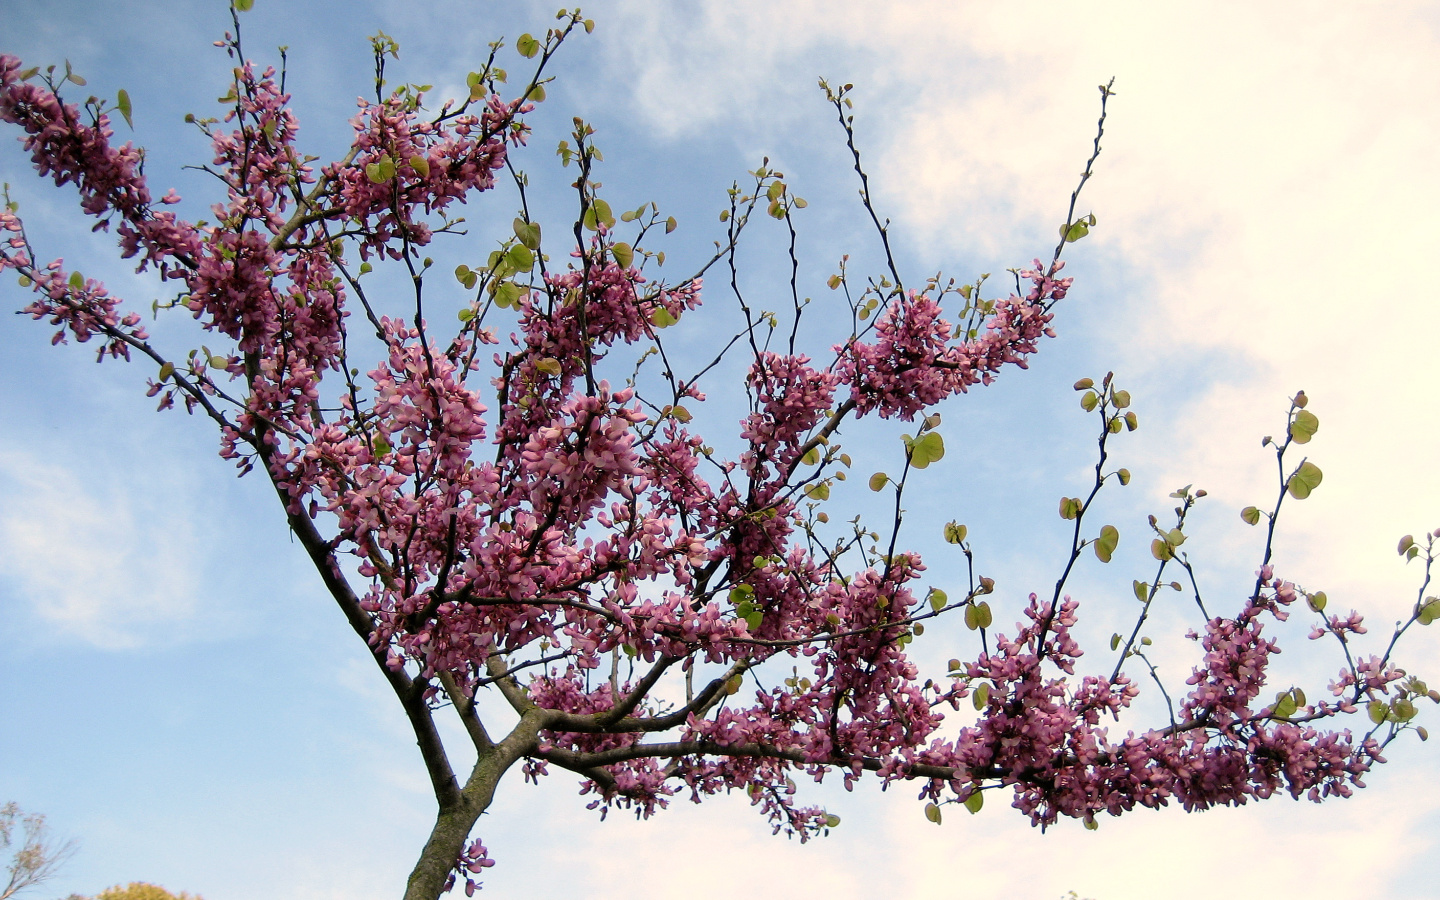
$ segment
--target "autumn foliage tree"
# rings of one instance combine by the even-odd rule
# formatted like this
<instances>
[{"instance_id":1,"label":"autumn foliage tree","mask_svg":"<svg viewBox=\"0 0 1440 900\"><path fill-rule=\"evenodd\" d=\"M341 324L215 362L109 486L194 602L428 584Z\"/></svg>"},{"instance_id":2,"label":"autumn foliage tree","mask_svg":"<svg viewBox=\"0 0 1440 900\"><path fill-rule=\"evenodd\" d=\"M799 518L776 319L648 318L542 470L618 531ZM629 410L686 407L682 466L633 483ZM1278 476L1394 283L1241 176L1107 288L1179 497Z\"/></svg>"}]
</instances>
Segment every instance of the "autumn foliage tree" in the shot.
<instances>
[{"instance_id":1,"label":"autumn foliage tree","mask_svg":"<svg viewBox=\"0 0 1440 900\"><path fill-rule=\"evenodd\" d=\"M178 895L170 892L159 886L143 882L132 882L125 886L116 885L105 889L92 900L204 900L200 897L181 890Z\"/></svg>"},{"instance_id":2,"label":"autumn foliage tree","mask_svg":"<svg viewBox=\"0 0 1440 900\"><path fill-rule=\"evenodd\" d=\"M779 830L807 839L839 824L827 810L804 805L794 776L912 783L934 822L951 803L975 811L997 791L1037 825L1177 803L1196 810L1284 793L1316 799L1348 795L1433 692L1382 655L1351 653L1361 617L1326 613L1326 599L1275 572L1267 540L1251 595L1219 604L1202 601L1184 550L1186 519L1204 491L1178 490L1173 520L1150 519L1154 577L1134 583L1138 615L1094 672L1081 675L1068 578L1087 552L1108 563L1121 534L1090 514L1097 493L1130 477L1110 464L1111 442L1139 422L1112 376L1075 384L1098 437L1093 482L1058 508L1074 533L1053 590L1019 595L979 573L964 525L950 524L942 588L902 540L903 496L915 473L945 456L937 406L1025 363L1053 333L1055 308L1071 289L1060 253L1096 224L1072 196L1055 251L1013 272L1013 294L992 297L987 284L903 277L854 143L850 87L821 84L840 121L888 267L871 277L838 270L825 300L849 326L827 347L793 277L781 312L753 307L733 279L741 234L768 216L792 243L802 200L766 162L730 191L714 256L698 273L672 282L660 277L665 237L677 224L651 203L617 215L599 189L594 131L580 119L557 155L574 192L573 218L541 228L519 161L553 54L591 20L566 9L543 36L522 35L510 49L531 66L528 78L508 79L499 42L468 79L468 95L434 105L426 85L388 86L384 66L399 48L383 33L374 39L374 100L359 103L349 152L329 163L302 154L283 72L245 58L239 29L248 1L236 0L221 50L231 58L234 79L219 118L190 118L214 146L207 169L223 186L208 222L183 220L141 173L142 152L112 133L132 113L129 95L68 103L77 74L0 57L0 119L17 128L38 172L78 191L81 207L170 292L154 312L194 317L197 346L178 352L150 340L138 311L61 260L43 263L12 204L0 216L0 261L26 293L22 313L57 326L54 342L93 342L98 355L144 365L161 410L179 405L218 428L222 456L273 484L289 527L407 715L439 808L404 895L432 899L492 864L473 827L509 771L535 780L559 768L579 775L590 807L653 814L672 800L742 790ZM1194 600L1199 661L1156 728L1115 737L1107 729L1154 674L1145 627L1157 594L1172 587ZM842 425L864 417L908 422L894 471L866 477L895 510L883 523L840 522L828 505L852 463L840 442ZM1271 624L1309 608L1315 637L1338 641L1344 663L1327 699L1267 687ZM1272 449L1279 474L1274 502L1242 513L1272 537L1281 507L1320 486L1320 468L1295 456L1319 426L1300 392ZM702 275L726 270L739 326L701 360L678 354L666 330L702 318ZM491 251L466 238L456 211L508 181L519 204L512 227ZM906 648L933 620L964 622L973 646L943 670L922 674ZM736 430L701 434L707 390L742 393L747 409ZM457 772L436 717L457 716L477 762ZM428 254L443 241L470 248L472 261L442 273ZM1440 616L1424 585L1396 635ZM1400 546L1429 573L1440 531ZM745 360L741 385L715 383L722 361ZM1369 718L1356 734L1328 722L1364 706ZM1100 153L1109 85L1082 187ZM481 714L484 694L502 697L507 715ZM406 294L397 298L380 269L398 269Z\"/></svg>"}]
</instances>

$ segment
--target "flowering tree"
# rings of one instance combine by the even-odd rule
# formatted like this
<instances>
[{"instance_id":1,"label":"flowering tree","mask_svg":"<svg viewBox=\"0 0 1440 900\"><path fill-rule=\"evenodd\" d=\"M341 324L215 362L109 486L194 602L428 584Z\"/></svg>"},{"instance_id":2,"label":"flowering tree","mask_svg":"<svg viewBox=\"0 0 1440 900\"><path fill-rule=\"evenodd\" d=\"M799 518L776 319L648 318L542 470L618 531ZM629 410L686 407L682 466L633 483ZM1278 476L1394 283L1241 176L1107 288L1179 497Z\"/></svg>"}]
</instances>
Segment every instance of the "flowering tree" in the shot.
<instances>
[{"instance_id":1,"label":"flowering tree","mask_svg":"<svg viewBox=\"0 0 1440 900\"><path fill-rule=\"evenodd\" d=\"M1074 531L1054 589L1003 602L1020 619L1008 632L994 629L996 584L977 572L964 525L945 527L958 565L956 597L920 583L926 566L900 544L906 483L946 452L935 407L1035 353L1069 287L1060 253L1096 223L1078 214L1075 190L1053 255L1014 272L1014 294L997 299L939 276L909 288L894 259L853 139L849 87L822 86L839 116L888 265L885 274L859 280L842 267L828 282L848 316L848 335L824 350L793 276L786 313L756 310L737 287L735 247L762 210L795 238L792 214L806 205L766 163L730 192L715 256L695 276L663 282L661 240L676 224L650 203L616 217L593 174L601 158L583 121L557 151L574 176L575 215L559 239L544 232L527 199L531 179L514 165L557 48L590 20L564 10L542 38L522 34L513 47L534 69L519 88L508 88L498 43L468 81L469 95L428 110L425 85L386 89L385 64L399 49L383 33L375 38L375 101L360 103L349 153L325 166L300 153L283 71L256 67L242 53L239 16L250 0L233 0L233 28L219 44L236 66L223 117L193 119L215 148L208 170L226 186L209 223L181 220L141 177L142 152L113 142L113 116L131 117L129 95L69 105L60 92L83 79L0 56L0 118L17 127L39 173L78 188L82 209L118 235L122 253L175 289L154 311L186 309L208 333L205 346L177 355L149 340L138 313L60 260L42 265L12 204L0 216L0 269L15 269L31 316L59 326L54 342L96 340L99 355L152 366L150 395L209 419L220 431L222 456L272 482L290 528L406 712L439 808L404 896L432 899L492 863L471 830L512 767L535 780L557 767L579 774L591 807L652 814L671 798L743 790L779 830L806 839L840 823L826 810L800 805L792 775L914 782L932 822L952 803L977 811L990 791L1007 790L1036 825L1177 802L1194 810L1273 795L1346 796L1396 735L1411 728L1418 696L1440 697L1390 660L1401 632L1440 617L1440 600L1424 596L1440 530L1399 548L1427 568L1413 612L1378 658L1350 652L1360 616L1325 616L1326 598L1275 574L1269 544L1282 506L1320 485L1319 467L1293 455L1319 428L1302 392L1293 397L1282 439L1271 441L1279 476L1274 503L1241 514L1269 532L1251 596L1211 615L1182 548L1186 518L1204 491L1178 490L1174 523L1151 519L1154 577L1136 584L1135 626L1112 639L1105 669L1080 676L1068 578L1087 550L1108 563L1120 532L1090 515L1097 493L1130 475L1108 465L1111 439L1139 423L1112 376L1075 384L1098 433L1094 482L1058 510ZM839 443L841 425L866 416L914 422L894 474L875 473L868 486L895 504L884 526L832 523L826 505L852 462ZM1316 614L1312 637L1338 640L1345 659L1329 700L1310 701L1298 686L1265 695L1269 620L1284 621L1298 600ZM1202 657L1175 703L1148 660L1145 625L1158 592L1172 587L1194 597ZM497 250L440 277L427 248L460 230L454 209L510 178L521 208ZM703 273L725 266L741 325L701 361L681 358L665 330L700 312ZM727 358L747 361L739 436L699 434L706 392ZM975 651L925 679L905 647L938 617L964 619ZM1118 717L1139 695L1133 672L1154 680L1170 712L1160 727L1112 739L1101 719ZM477 762L457 773L435 721L457 715ZM1370 720L1362 734L1322 726L1364 704ZM402 302L383 295L380 266L400 269L408 288ZM1109 85L1082 188L1099 156ZM482 714L484 694L499 695L508 714Z\"/></svg>"}]
</instances>

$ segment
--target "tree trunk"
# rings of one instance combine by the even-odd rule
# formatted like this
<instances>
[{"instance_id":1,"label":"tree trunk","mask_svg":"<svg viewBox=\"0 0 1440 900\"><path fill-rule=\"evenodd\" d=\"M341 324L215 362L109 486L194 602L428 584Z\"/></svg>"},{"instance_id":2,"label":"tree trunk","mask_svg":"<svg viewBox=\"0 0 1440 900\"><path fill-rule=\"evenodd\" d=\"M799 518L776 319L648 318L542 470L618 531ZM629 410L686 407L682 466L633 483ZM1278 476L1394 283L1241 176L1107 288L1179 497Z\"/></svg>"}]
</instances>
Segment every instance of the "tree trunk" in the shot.
<instances>
[{"instance_id":1,"label":"tree trunk","mask_svg":"<svg viewBox=\"0 0 1440 900\"><path fill-rule=\"evenodd\" d=\"M543 721L543 711L532 708L505 739L481 752L458 802L440 808L432 832L408 881L403 900L439 900L450 871L462 853L466 840L479 817L491 805L497 785L510 766L535 748Z\"/></svg>"}]
</instances>

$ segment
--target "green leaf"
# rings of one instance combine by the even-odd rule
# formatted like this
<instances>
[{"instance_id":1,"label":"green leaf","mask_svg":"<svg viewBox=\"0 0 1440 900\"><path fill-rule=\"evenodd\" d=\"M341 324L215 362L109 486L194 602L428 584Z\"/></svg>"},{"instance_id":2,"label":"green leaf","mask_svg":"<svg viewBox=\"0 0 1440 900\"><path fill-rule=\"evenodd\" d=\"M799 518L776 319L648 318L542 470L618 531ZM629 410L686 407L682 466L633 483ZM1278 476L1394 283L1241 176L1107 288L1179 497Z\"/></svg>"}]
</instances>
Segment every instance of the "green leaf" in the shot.
<instances>
[{"instance_id":1,"label":"green leaf","mask_svg":"<svg viewBox=\"0 0 1440 900\"><path fill-rule=\"evenodd\" d=\"M972 814L976 814L982 809L984 801L984 795L978 789L965 800L964 805L967 810Z\"/></svg>"},{"instance_id":2,"label":"green leaf","mask_svg":"<svg viewBox=\"0 0 1440 900\"><path fill-rule=\"evenodd\" d=\"M948 595L943 590L936 588L931 588L929 594L929 602L933 610L938 612L945 607L948 602Z\"/></svg>"},{"instance_id":3,"label":"green leaf","mask_svg":"<svg viewBox=\"0 0 1440 900\"><path fill-rule=\"evenodd\" d=\"M937 825L941 824L942 816L939 806L932 802L926 805L924 809L925 818L929 821Z\"/></svg>"},{"instance_id":4,"label":"green leaf","mask_svg":"<svg viewBox=\"0 0 1440 900\"><path fill-rule=\"evenodd\" d=\"M457 311L457 316L460 322L468 322L474 319L476 314L474 308L466 307Z\"/></svg>"},{"instance_id":5,"label":"green leaf","mask_svg":"<svg viewBox=\"0 0 1440 900\"><path fill-rule=\"evenodd\" d=\"M743 674L737 673L727 680L724 687L725 694L732 695L739 691L743 683Z\"/></svg>"},{"instance_id":6,"label":"green leaf","mask_svg":"<svg viewBox=\"0 0 1440 900\"><path fill-rule=\"evenodd\" d=\"M175 371L175 367L173 363L167 361L161 365L159 372L159 377L162 382L172 377Z\"/></svg>"},{"instance_id":7,"label":"green leaf","mask_svg":"<svg viewBox=\"0 0 1440 900\"><path fill-rule=\"evenodd\" d=\"M500 283L496 288L494 296L496 305L501 308L518 307L523 290L520 285L508 281Z\"/></svg>"},{"instance_id":8,"label":"green leaf","mask_svg":"<svg viewBox=\"0 0 1440 900\"><path fill-rule=\"evenodd\" d=\"M971 618L975 623L970 630L973 631L977 628L989 628L996 618L989 607L989 603L980 602L971 604L965 612L966 625L971 624Z\"/></svg>"},{"instance_id":9,"label":"green leaf","mask_svg":"<svg viewBox=\"0 0 1440 900\"><path fill-rule=\"evenodd\" d=\"M517 216L512 223L512 228L517 238L523 245L532 250L538 250L540 245L541 231L540 225L535 222L527 222Z\"/></svg>"},{"instance_id":10,"label":"green leaf","mask_svg":"<svg viewBox=\"0 0 1440 900\"><path fill-rule=\"evenodd\" d=\"M665 233L668 234L673 232L678 226L678 222L674 216L671 216L666 219L665 228Z\"/></svg>"},{"instance_id":11,"label":"green leaf","mask_svg":"<svg viewBox=\"0 0 1440 900\"><path fill-rule=\"evenodd\" d=\"M1415 544L1414 536L1407 534L1400 539L1397 548L1397 553L1403 557Z\"/></svg>"},{"instance_id":12,"label":"green leaf","mask_svg":"<svg viewBox=\"0 0 1440 900\"><path fill-rule=\"evenodd\" d=\"M430 170L428 159L425 157L417 154L411 156L407 161L411 169L423 178L429 176Z\"/></svg>"},{"instance_id":13,"label":"green leaf","mask_svg":"<svg viewBox=\"0 0 1440 900\"><path fill-rule=\"evenodd\" d=\"M1079 391L1088 390L1093 388L1094 383L1093 379L1087 377L1079 380L1074 384L1074 390ZM969 297L969 290L965 290L971 286L968 285L961 289L968 300Z\"/></svg>"},{"instance_id":14,"label":"green leaf","mask_svg":"<svg viewBox=\"0 0 1440 900\"><path fill-rule=\"evenodd\" d=\"M611 248L611 252L618 265L624 268L629 268L633 260L634 253L632 247L627 243L622 242L614 244Z\"/></svg>"},{"instance_id":15,"label":"green leaf","mask_svg":"<svg viewBox=\"0 0 1440 900\"><path fill-rule=\"evenodd\" d=\"M1151 549L1153 557L1159 561L1165 561L1173 559L1172 546L1165 540L1158 538L1153 540Z\"/></svg>"},{"instance_id":16,"label":"green leaf","mask_svg":"<svg viewBox=\"0 0 1440 900\"><path fill-rule=\"evenodd\" d=\"M1131 480L1131 472L1126 468L1122 468L1117 470L1116 474L1122 486L1128 485Z\"/></svg>"},{"instance_id":17,"label":"green leaf","mask_svg":"<svg viewBox=\"0 0 1440 900\"><path fill-rule=\"evenodd\" d=\"M373 265L368 262L362 262L359 268L359 274L363 275L373 271Z\"/></svg>"},{"instance_id":18,"label":"green leaf","mask_svg":"<svg viewBox=\"0 0 1440 900\"><path fill-rule=\"evenodd\" d=\"M68 280L69 286L74 289L79 290L83 289L84 285L84 279L81 273L77 270L72 273Z\"/></svg>"},{"instance_id":19,"label":"green leaf","mask_svg":"<svg viewBox=\"0 0 1440 900\"><path fill-rule=\"evenodd\" d=\"M820 460L820 455L818 446L809 449L801 458L801 463L805 465L816 465Z\"/></svg>"},{"instance_id":20,"label":"green leaf","mask_svg":"<svg viewBox=\"0 0 1440 900\"><path fill-rule=\"evenodd\" d=\"M1318 417L1304 409L1300 409L1295 415L1290 427L1290 434L1295 443L1301 444L1308 443L1312 438L1318 429L1319 425Z\"/></svg>"},{"instance_id":21,"label":"green leaf","mask_svg":"<svg viewBox=\"0 0 1440 900\"><path fill-rule=\"evenodd\" d=\"M234 8L239 12L246 12L252 9L254 0L234 0Z\"/></svg>"},{"instance_id":22,"label":"green leaf","mask_svg":"<svg viewBox=\"0 0 1440 900\"><path fill-rule=\"evenodd\" d=\"M944 527L944 535L946 542L954 544L960 544L965 540L968 531L965 525L952 521Z\"/></svg>"},{"instance_id":23,"label":"green leaf","mask_svg":"<svg viewBox=\"0 0 1440 900\"><path fill-rule=\"evenodd\" d=\"M1129 391L1119 390L1113 393L1112 398L1112 405L1117 409L1125 409L1130 405L1131 397Z\"/></svg>"},{"instance_id":24,"label":"green leaf","mask_svg":"<svg viewBox=\"0 0 1440 900\"><path fill-rule=\"evenodd\" d=\"M130 127L133 129L132 108L131 100L126 89L120 89L117 96L117 109Z\"/></svg>"},{"instance_id":25,"label":"green leaf","mask_svg":"<svg viewBox=\"0 0 1440 900\"><path fill-rule=\"evenodd\" d=\"M927 468L929 464L943 458L945 451L942 436L936 432L930 432L911 442L909 446L911 465L915 468L922 469Z\"/></svg>"},{"instance_id":26,"label":"green leaf","mask_svg":"<svg viewBox=\"0 0 1440 900\"><path fill-rule=\"evenodd\" d=\"M516 50L525 58L533 58L537 53L539 49L539 43L530 33L524 33L516 40Z\"/></svg>"},{"instance_id":27,"label":"green leaf","mask_svg":"<svg viewBox=\"0 0 1440 900\"><path fill-rule=\"evenodd\" d=\"M1306 499L1322 481L1324 475L1318 467L1307 461L1302 463L1298 470L1293 474L1287 483L1287 487L1291 496L1298 500Z\"/></svg>"},{"instance_id":28,"label":"green leaf","mask_svg":"<svg viewBox=\"0 0 1440 900\"><path fill-rule=\"evenodd\" d=\"M1082 509L1081 502L1078 498L1062 497L1059 504L1059 513L1062 519L1067 520L1072 520L1078 517Z\"/></svg>"},{"instance_id":29,"label":"green leaf","mask_svg":"<svg viewBox=\"0 0 1440 900\"><path fill-rule=\"evenodd\" d=\"M990 686L988 682L981 682L975 689L972 695L972 703L977 711L983 710L988 702L990 694Z\"/></svg>"},{"instance_id":30,"label":"green leaf","mask_svg":"<svg viewBox=\"0 0 1440 900\"><path fill-rule=\"evenodd\" d=\"M612 213L610 205L603 199L596 198L591 207L597 220L608 228L613 228L616 222L615 218Z\"/></svg>"},{"instance_id":31,"label":"green leaf","mask_svg":"<svg viewBox=\"0 0 1440 900\"><path fill-rule=\"evenodd\" d=\"M1241 510L1240 515L1243 521L1247 524L1254 526L1260 521L1261 513L1256 506L1248 506Z\"/></svg>"},{"instance_id":32,"label":"green leaf","mask_svg":"<svg viewBox=\"0 0 1440 900\"><path fill-rule=\"evenodd\" d=\"M1322 612L1325 608L1328 602L1328 598L1324 590L1311 593L1307 593L1306 598L1307 604L1312 611L1317 612Z\"/></svg>"},{"instance_id":33,"label":"green leaf","mask_svg":"<svg viewBox=\"0 0 1440 900\"><path fill-rule=\"evenodd\" d=\"M826 827L831 828L838 827L842 820L838 815L832 814L827 814L825 821Z\"/></svg>"},{"instance_id":34,"label":"green leaf","mask_svg":"<svg viewBox=\"0 0 1440 900\"><path fill-rule=\"evenodd\" d=\"M1367 712L1368 716L1373 723L1377 725L1382 724L1386 719L1389 712L1389 708L1383 701L1375 700L1367 704Z\"/></svg>"},{"instance_id":35,"label":"green leaf","mask_svg":"<svg viewBox=\"0 0 1440 900\"><path fill-rule=\"evenodd\" d=\"M830 496L830 487L828 482L820 482L806 487L805 491L805 495L809 498L821 501L828 500Z\"/></svg>"},{"instance_id":36,"label":"green leaf","mask_svg":"<svg viewBox=\"0 0 1440 900\"><path fill-rule=\"evenodd\" d=\"M1101 528L1100 536L1093 545L1096 556L1103 563L1110 562L1114 551L1118 545L1119 535L1118 531L1114 526L1106 525Z\"/></svg>"},{"instance_id":37,"label":"green leaf","mask_svg":"<svg viewBox=\"0 0 1440 900\"><path fill-rule=\"evenodd\" d=\"M505 256L505 261L517 272L528 272L534 265L534 256L531 250L522 244L517 244L510 247Z\"/></svg>"},{"instance_id":38,"label":"green leaf","mask_svg":"<svg viewBox=\"0 0 1440 900\"><path fill-rule=\"evenodd\" d=\"M885 473L877 472L869 479L868 485L871 490L875 492L881 491L889 482L889 477Z\"/></svg>"},{"instance_id":39,"label":"green leaf","mask_svg":"<svg viewBox=\"0 0 1440 900\"><path fill-rule=\"evenodd\" d=\"M560 363L557 359L550 357L545 357L536 362L535 367L537 371L556 377L560 376L562 372L562 368Z\"/></svg>"},{"instance_id":40,"label":"green leaf","mask_svg":"<svg viewBox=\"0 0 1440 900\"><path fill-rule=\"evenodd\" d=\"M1186 537L1178 527L1170 530L1165 536L1165 541L1173 548L1181 546L1185 542Z\"/></svg>"},{"instance_id":41,"label":"green leaf","mask_svg":"<svg viewBox=\"0 0 1440 900\"><path fill-rule=\"evenodd\" d=\"M1434 597L1428 597L1420 607L1417 614L1417 621L1422 625L1427 626L1440 618L1440 598Z\"/></svg>"},{"instance_id":42,"label":"green leaf","mask_svg":"<svg viewBox=\"0 0 1440 900\"><path fill-rule=\"evenodd\" d=\"M1414 718L1417 713L1417 710L1413 702L1403 697L1393 700L1391 708L1392 717L1401 722L1407 722Z\"/></svg>"},{"instance_id":43,"label":"green leaf","mask_svg":"<svg viewBox=\"0 0 1440 900\"><path fill-rule=\"evenodd\" d=\"M1071 243L1077 241L1089 234L1089 226L1083 221L1077 221L1069 226L1068 228L1064 225L1060 226L1060 233L1066 243Z\"/></svg>"},{"instance_id":44,"label":"green leaf","mask_svg":"<svg viewBox=\"0 0 1440 900\"><path fill-rule=\"evenodd\" d=\"M1142 602L1147 602L1150 597L1150 587L1147 583L1136 580L1133 583L1133 591L1138 600Z\"/></svg>"},{"instance_id":45,"label":"green leaf","mask_svg":"<svg viewBox=\"0 0 1440 900\"><path fill-rule=\"evenodd\" d=\"M679 321L669 310L662 306L657 306L651 314L650 317L651 324L658 328L665 328L675 324Z\"/></svg>"},{"instance_id":46,"label":"green leaf","mask_svg":"<svg viewBox=\"0 0 1440 900\"><path fill-rule=\"evenodd\" d=\"M1113 651L1119 648L1122 638L1119 633L1113 633L1110 642L1110 650Z\"/></svg>"},{"instance_id":47,"label":"green leaf","mask_svg":"<svg viewBox=\"0 0 1440 900\"><path fill-rule=\"evenodd\" d=\"M1296 713L1298 706L1294 697L1289 693L1285 693L1279 697L1272 711L1273 716L1279 718L1288 718Z\"/></svg>"},{"instance_id":48,"label":"green leaf","mask_svg":"<svg viewBox=\"0 0 1440 900\"><path fill-rule=\"evenodd\" d=\"M1099 395L1093 391L1088 391L1081 396L1080 403L1083 410L1087 412L1093 411L1099 403Z\"/></svg>"}]
</instances>

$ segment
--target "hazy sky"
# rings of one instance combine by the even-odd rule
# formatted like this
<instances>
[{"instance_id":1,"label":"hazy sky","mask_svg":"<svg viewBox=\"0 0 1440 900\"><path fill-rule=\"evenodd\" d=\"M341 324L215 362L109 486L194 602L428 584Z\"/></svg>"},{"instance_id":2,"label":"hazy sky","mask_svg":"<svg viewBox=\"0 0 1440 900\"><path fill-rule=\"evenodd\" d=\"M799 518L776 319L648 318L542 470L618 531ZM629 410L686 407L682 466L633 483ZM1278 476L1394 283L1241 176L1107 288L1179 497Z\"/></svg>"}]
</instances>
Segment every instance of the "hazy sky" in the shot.
<instances>
[{"instance_id":1,"label":"hazy sky","mask_svg":"<svg viewBox=\"0 0 1440 900\"><path fill-rule=\"evenodd\" d=\"M1100 224L1068 253L1076 284L1035 364L945 409L948 457L911 511L915 547L937 548L939 522L961 518L1009 604L1054 581L1063 539L1055 503L1084 484L1092 439L1069 384L1113 370L1134 396L1143 427L1117 448L1136 481L1105 501L1124 538L1114 564L1087 567L1072 585L1097 657L1145 566L1144 515L1169 511L1168 492L1190 482L1208 490L1188 544L1212 610L1238 607L1260 546L1236 511L1274 495L1274 465L1259 438L1283 432L1287 397L1303 387L1323 427L1307 451L1326 476L1313 498L1289 508L1276 554L1280 573L1370 616L1372 653L1414 601L1419 572L1394 555L1399 535L1440 527L1439 311L1426 272L1440 238L1440 4L932 2L636 2L595 3L596 32L566 48L523 166L562 187L552 148L577 113L597 126L607 193L632 206L653 198L683 223L666 252L683 269L718 239L723 189L768 156L810 205L801 219L804 291L818 296L841 254L876 263L839 130L814 85L817 74L856 85L857 127L879 205L911 274L997 272L1047 254L1093 135L1100 82L1117 78L1104 151L1082 204ZM432 819L433 800L403 717L284 528L272 493L219 460L206 422L151 411L140 366L95 365L90 347L49 347L51 328L8 314L0 323L0 583L0 798L43 813L82 850L43 896L145 879L219 900L396 898ZM844 822L830 837L803 847L776 837L740 796L676 806L650 822L596 821L565 774L534 788L512 777L478 830L499 863L484 878L490 896L535 898L788 897L1054 898L1071 889L1097 900L1209 898L1223 892L1328 898L1432 896L1440 807L1440 754L1412 739L1399 742L1357 798L1317 806L1285 800L1198 815L1137 812L1088 832L1067 821L1043 836L1001 803L930 826L908 787L815 792ZM212 200L203 176L178 167L209 160L183 113L212 114L230 65L210 44L229 24L221 2L0 2L0 48L36 65L69 61L99 96L128 89L153 186L178 185L193 218ZM342 154L355 96L371 93L367 36L380 27L401 42L397 77L453 92L493 38L545 29L554 10L531 2L321 3L259 0L243 20L249 56L271 62L285 43L307 153ZM90 233L72 198L34 177L11 137L3 138L0 165L43 260L59 256L147 310L160 288L116 262L112 240ZM1277 675L1319 697L1340 663L1297 616L1280 633L1286 652ZM1160 645L1177 688L1195 659L1180 609ZM1440 631L1409 639L1401 663L1440 685ZM785 295L782 273L763 232L747 259L756 289ZM478 227L513 215L506 199L466 209ZM939 660L953 655L940 628L915 645ZM160 340L190 341L180 320L156 325ZM26 301L11 281L0 292L12 310ZM881 466L889 444L865 450Z\"/></svg>"}]
</instances>

